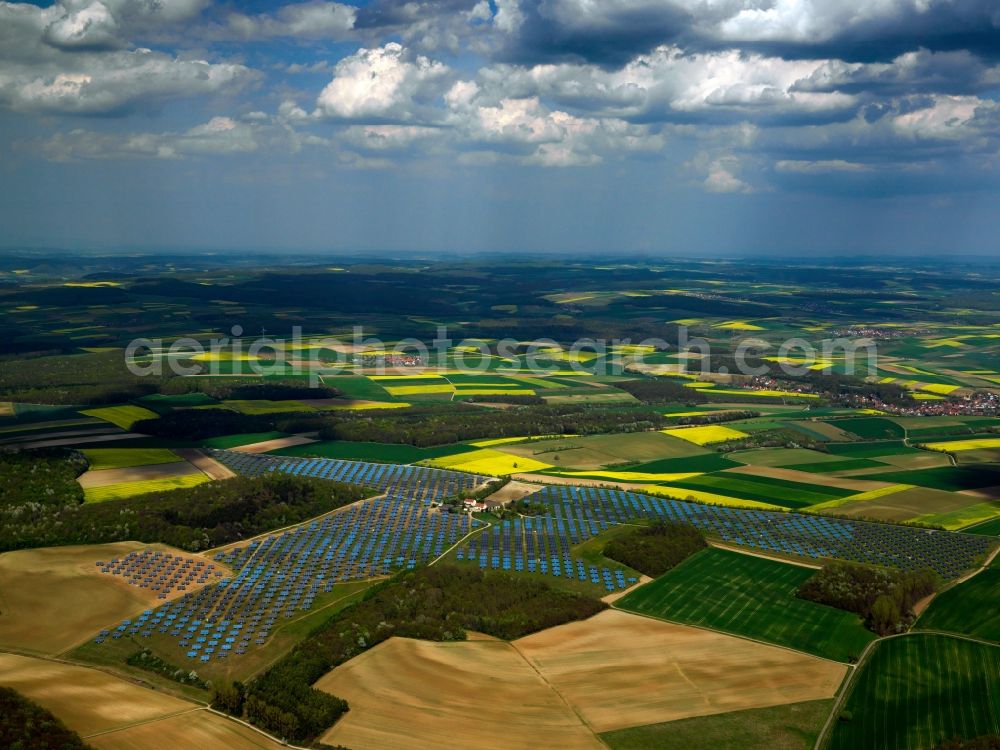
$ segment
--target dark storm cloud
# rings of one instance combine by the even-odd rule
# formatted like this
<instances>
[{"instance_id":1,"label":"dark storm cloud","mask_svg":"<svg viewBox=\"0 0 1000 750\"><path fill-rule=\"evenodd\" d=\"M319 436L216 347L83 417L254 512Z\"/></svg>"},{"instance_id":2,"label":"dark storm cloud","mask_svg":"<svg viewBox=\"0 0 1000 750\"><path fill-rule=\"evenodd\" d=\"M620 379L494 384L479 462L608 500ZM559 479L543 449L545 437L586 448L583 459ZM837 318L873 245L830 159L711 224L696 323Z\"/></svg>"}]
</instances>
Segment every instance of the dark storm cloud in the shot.
<instances>
[{"instance_id":1,"label":"dark storm cloud","mask_svg":"<svg viewBox=\"0 0 1000 750\"><path fill-rule=\"evenodd\" d=\"M904 0L875 4L867 0L808 0L796 3L778 0L768 3L745 0L708 4L684 0L608 0L596 4L579 0L544 0L518 3L521 24L506 39L499 54L506 59L522 62L564 60L593 62L604 65L618 65L663 43L675 43L692 50L735 48L788 58L831 58L868 62L889 60L906 51L922 48L945 51L965 49L990 58L1000 57L1000 5L994 0Z\"/></svg>"}]
</instances>

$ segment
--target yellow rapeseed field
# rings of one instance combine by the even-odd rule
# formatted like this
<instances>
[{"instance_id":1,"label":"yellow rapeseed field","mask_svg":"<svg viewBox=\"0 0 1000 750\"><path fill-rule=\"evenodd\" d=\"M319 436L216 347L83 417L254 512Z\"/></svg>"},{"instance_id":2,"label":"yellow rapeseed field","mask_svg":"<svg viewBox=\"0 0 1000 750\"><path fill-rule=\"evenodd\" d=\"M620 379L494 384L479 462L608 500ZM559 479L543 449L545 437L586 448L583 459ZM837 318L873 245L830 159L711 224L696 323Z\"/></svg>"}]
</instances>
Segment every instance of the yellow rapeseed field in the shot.
<instances>
[{"instance_id":1,"label":"yellow rapeseed field","mask_svg":"<svg viewBox=\"0 0 1000 750\"><path fill-rule=\"evenodd\" d=\"M720 425L707 425L701 426L678 428L669 428L660 431L666 434L699 445L704 445L747 437L747 433Z\"/></svg>"}]
</instances>

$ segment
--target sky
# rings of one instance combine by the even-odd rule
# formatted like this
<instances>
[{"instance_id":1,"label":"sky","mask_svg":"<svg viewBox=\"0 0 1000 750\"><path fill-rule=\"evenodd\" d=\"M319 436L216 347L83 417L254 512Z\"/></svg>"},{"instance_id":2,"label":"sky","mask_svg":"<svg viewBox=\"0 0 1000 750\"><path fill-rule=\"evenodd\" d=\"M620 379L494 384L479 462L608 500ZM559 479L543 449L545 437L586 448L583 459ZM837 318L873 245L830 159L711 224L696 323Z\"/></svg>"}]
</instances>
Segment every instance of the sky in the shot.
<instances>
[{"instance_id":1,"label":"sky","mask_svg":"<svg viewBox=\"0 0 1000 750\"><path fill-rule=\"evenodd\" d=\"M0 248L269 250L393 253L520 251L601 254L950 255L1000 255L1000 7L998 0L371 0L367 2L216 2L212 0L61 0L53 3L0 2Z\"/></svg>"}]
</instances>

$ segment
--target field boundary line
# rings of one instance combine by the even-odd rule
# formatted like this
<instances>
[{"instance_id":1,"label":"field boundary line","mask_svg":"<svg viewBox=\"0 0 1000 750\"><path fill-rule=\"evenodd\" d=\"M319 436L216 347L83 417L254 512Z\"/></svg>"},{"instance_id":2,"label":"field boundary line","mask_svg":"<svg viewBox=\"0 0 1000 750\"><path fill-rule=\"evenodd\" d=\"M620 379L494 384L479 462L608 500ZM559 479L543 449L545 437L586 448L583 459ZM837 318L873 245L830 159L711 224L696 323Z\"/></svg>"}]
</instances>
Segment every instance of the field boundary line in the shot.
<instances>
[{"instance_id":1,"label":"field boundary line","mask_svg":"<svg viewBox=\"0 0 1000 750\"><path fill-rule=\"evenodd\" d=\"M841 688L833 706L813 746L813 750L823 750L829 743L832 734L831 729L850 693L854 686L855 681L872 654L879 644L886 641L901 638L917 636L941 636L975 643L985 646L1000 649L1000 644L975 637L946 631L934 630L912 631L877 638L867 645L855 665L853 670L849 672Z\"/></svg>"},{"instance_id":2,"label":"field boundary line","mask_svg":"<svg viewBox=\"0 0 1000 750\"><path fill-rule=\"evenodd\" d=\"M739 546L724 542L706 538L706 542L709 546L749 556L787 564L814 570L821 570L823 566L785 558L761 552L755 552Z\"/></svg>"},{"instance_id":3,"label":"field boundary line","mask_svg":"<svg viewBox=\"0 0 1000 750\"><path fill-rule=\"evenodd\" d=\"M519 648L511 641L506 641L506 643L542 681L566 706L580 721L583 726L596 738L598 742L606 747L610 747L590 723L575 707L545 676Z\"/></svg>"},{"instance_id":4,"label":"field boundary line","mask_svg":"<svg viewBox=\"0 0 1000 750\"><path fill-rule=\"evenodd\" d=\"M85 735L80 735L85 739L89 739L95 737L102 736L150 724L184 715L198 711L205 710L205 706L196 705L189 708L160 716L100 731Z\"/></svg>"},{"instance_id":5,"label":"field boundary line","mask_svg":"<svg viewBox=\"0 0 1000 750\"><path fill-rule=\"evenodd\" d=\"M918 626L920 620L928 610L935 599L941 594L973 578L989 568L991 564L1000 552L1000 544L993 549L981 566L948 583L940 589L932 593L927 601L923 606L912 626L911 630Z\"/></svg>"},{"instance_id":6,"label":"field boundary line","mask_svg":"<svg viewBox=\"0 0 1000 750\"><path fill-rule=\"evenodd\" d=\"M288 747L294 750L309 750L307 748L289 743L244 720L225 713L213 708L209 705L203 709L210 713L220 716L230 721L244 726L263 736L268 738L280 745Z\"/></svg>"},{"instance_id":7,"label":"field boundary line","mask_svg":"<svg viewBox=\"0 0 1000 750\"><path fill-rule=\"evenodd\" d=\"M110 666L64 658L62 654L56 655L43 655L4 647L0 649L0 654L7 654L42 660L65 665L99 671L115 678L120 679L133 685L171 696L180 700L190 703L195 707L201 707L208 704L202 704L182 692L173 690L161 684L147 681L131 673L117 671Z\"/></svg>"},{"instance_id":8,"label":"field boundary line","mask_svg":"<svg viewBox=\"0 0 1000 750\"><path fill-rule=\"evenodd\" d=\"M617 602L611 602L610 608L620 612L674 625L692 628L749 641L761 645L782 649L793 653L818 659L849 668L855 666L848 662L843 662L824 656L811 653L780 644L770 642L749 636L712 628L707 626L677 621L632 610L617 606Z\"/></svg>"}]
</instances>

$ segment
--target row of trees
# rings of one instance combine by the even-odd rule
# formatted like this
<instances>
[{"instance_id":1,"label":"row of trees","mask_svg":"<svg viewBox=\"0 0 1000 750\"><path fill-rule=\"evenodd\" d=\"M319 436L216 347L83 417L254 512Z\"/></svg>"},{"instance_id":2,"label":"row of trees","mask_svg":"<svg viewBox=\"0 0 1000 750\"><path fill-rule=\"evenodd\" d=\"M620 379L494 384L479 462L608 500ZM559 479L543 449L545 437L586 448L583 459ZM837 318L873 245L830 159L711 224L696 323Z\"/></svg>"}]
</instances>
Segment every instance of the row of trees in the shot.
<instances>
[{"instance_id":1,"label":"row of trees","mask_svg":"<svg viewBox=\"0 0 1000 750\"><path fill-rule=\"evenodd\" d=\"M644 574L654 577L661 575L680 563L688 557L706 546L704 538L696 528L688 524L659 522L649 526L640 527L615 537L604 546L603 554L607 557L622 563Z\"/></svg>"},{"instance_id":2,"label":"row of trees","mask_svg":"<svg viewBox=\"0 0 1000 750\"><path fill-rule=\"evenodd\" d=\"M370 493L358 486L277 474L256 478L239 478L101 503L84 504L73 470L77 463L71 458L34 461L26 454L5 454L0 457L0 519L0 551L45 546L100 543L127 540L161 542L192 551L214 547L305 520L363 498Z\"/></svg>"},{"instance_id":3,"label":"row of trees","mask_svg":"<svg viewBox=\"0 0 1000 750\"><path fill-rule=\"evenodd\" d=\"M939 577L931 570L906 571L839 561L829 563L800 586L797 597L853 612L864 618L869 629L881 636L905 631L913 621L913 607L918 601L934 592L939 584Z\"/></svg>"},{"instance_id":4,"label":"row of trees","mask_svg":"<svg viewBox=\"0 0 1000 750\"><path fill-rule=\"evenodd\" d=\"M628 410L580 405L564 404L476 411L474 417L467 408L457 409L453 408L431 411L394 411L392 417L338 416L319 432L322 439L395 443L426 447L473 439L560 434L588 434L644 431L665 426L669 423L663 416L651 410Z\"/></svg>"},{"instance_id":5,"label":"row of trees","mask_svg":"<svg viewBox=\"0 0 1000 750\"><path fill-rule=\"evenodd\" d=\"M595 599L554 589L541 581L460 566L440 565L402 574L370 590L365 598L331 618L245 689L226 685L216 697L216 705L292 742L307 743L332 726L348 708L346 701L312 688L313 683L333 668L390 637L401 636L440 641L464 640L467 628L508 640L570 621L587 618L607 606Z\"/></svg>"}]
</instances>

